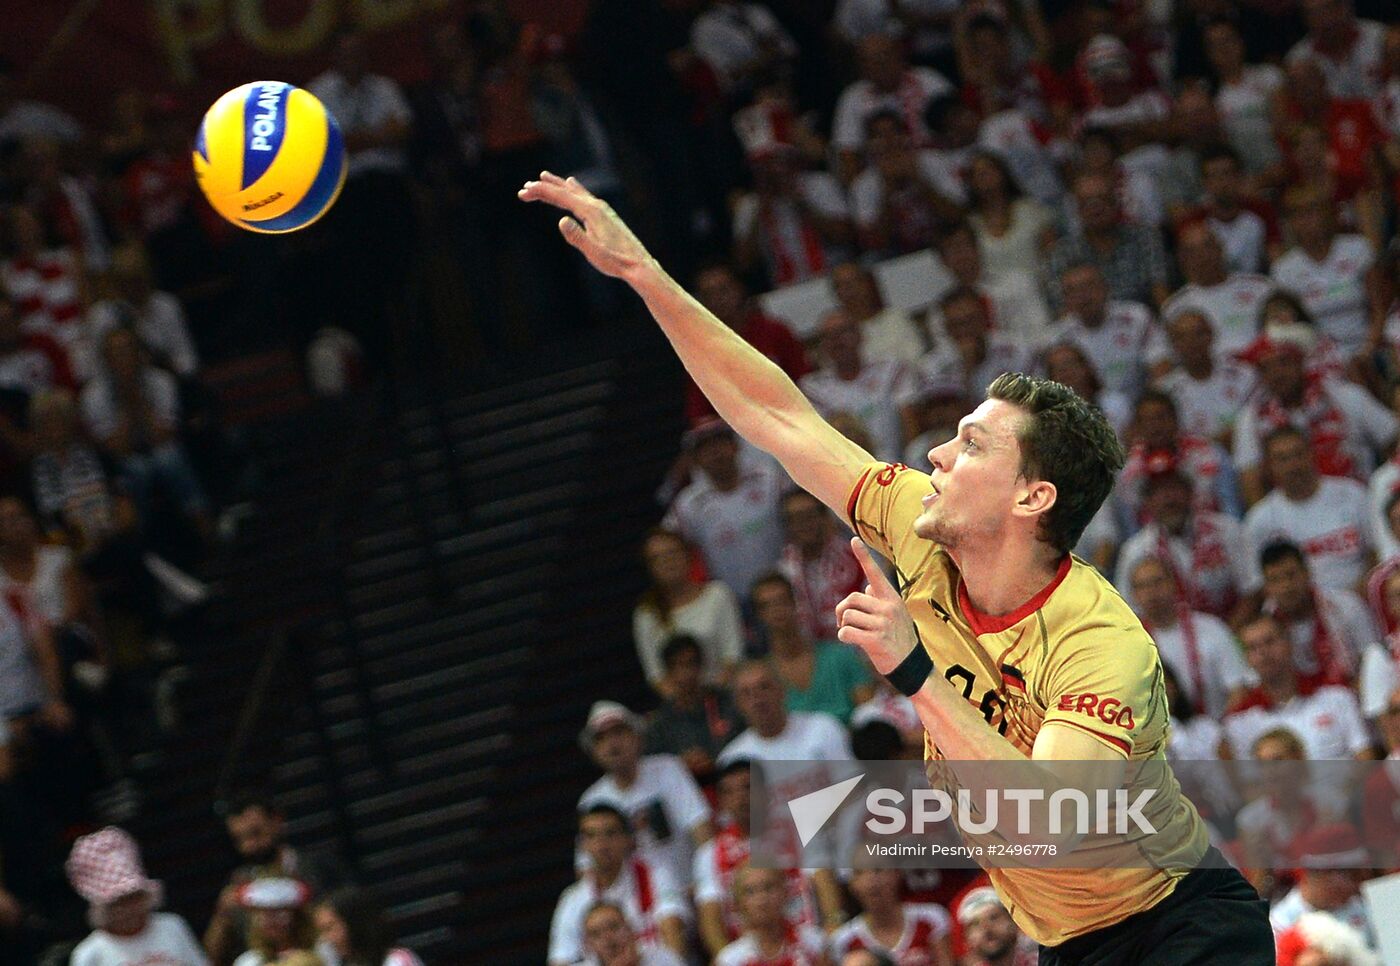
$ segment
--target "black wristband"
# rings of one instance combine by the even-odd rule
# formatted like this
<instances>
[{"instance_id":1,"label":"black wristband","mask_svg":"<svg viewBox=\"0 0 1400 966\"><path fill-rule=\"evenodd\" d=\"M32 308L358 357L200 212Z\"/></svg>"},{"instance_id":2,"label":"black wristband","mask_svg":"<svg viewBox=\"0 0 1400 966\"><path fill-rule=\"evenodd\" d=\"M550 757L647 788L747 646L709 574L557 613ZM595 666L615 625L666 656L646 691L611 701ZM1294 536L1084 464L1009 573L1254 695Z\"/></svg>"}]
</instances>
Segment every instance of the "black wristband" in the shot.
<instances>
[{"instance_id":1,"label":"black wristband","mask_svg":"<svg viewBox=\"0 0 1400 966\"><path fill-rule=\"evenodd\" d=\"M908 697L914 696L933 672L934 666L930 656L921 642L916 642L915 646L896 668L885 676L900 693Z\"/></svg>"}]
</instances>

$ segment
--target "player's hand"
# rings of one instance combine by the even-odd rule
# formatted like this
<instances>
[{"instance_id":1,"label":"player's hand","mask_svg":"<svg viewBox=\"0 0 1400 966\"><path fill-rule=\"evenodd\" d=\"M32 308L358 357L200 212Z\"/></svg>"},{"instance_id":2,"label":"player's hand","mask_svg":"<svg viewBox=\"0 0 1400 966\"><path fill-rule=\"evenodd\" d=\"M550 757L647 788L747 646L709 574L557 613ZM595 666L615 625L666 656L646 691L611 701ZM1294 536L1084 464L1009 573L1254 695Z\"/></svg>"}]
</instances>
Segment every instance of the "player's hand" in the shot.
<instances>
[{"instance_id":1,"label":"player's hand","mask_svg":"<svg viewBox=\"0 0 1400 966\"><path fill-rule=\"evenodd\" d=\"M852 550L868 581L864 592L855 592L847 596L835 609L838 625L837 637L841 642L860 646L880 674L889 674L920 644L904 601L875 562L863 541L856 537L851 540Z\"/></svg>"},{"instance_id":2,"label":"player's hand","mask_svg":"<svg viewBox=\"0 0 1400 966\"><path fill-rule=\"evenodd\" d=\"M593 195L574 178L564 178L547 171L541 173L539 181L527 181L517 194L524 202L543 201L567 212L558 225L566 241L581 252L596 269L609 277L622 278L631 270L647 262L651 257L640 241L607 203Z\"/></svg>"}]
</instances>

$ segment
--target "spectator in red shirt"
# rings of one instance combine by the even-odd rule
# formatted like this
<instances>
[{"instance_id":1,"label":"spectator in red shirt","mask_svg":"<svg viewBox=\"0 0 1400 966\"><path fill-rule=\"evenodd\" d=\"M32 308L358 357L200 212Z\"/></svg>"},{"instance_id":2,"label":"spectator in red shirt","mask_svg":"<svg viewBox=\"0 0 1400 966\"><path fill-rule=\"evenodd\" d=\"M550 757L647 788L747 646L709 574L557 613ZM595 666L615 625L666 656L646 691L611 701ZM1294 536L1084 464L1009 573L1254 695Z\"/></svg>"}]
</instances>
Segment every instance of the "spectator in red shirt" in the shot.
<instances>
[{"instance_id":1,"label":"spectator in red shirt","mask_svg":"<svg viewBox=\"0 0 1400 966\"><path fill-rule=\"evenodd\" d=\"M784 324L765 315L751 298L735 270L726 263L715 263L700 270L695 279L695 290L700 302L719 319L776 364L795 382L811 370L805 350ZM716 415L713 407L692 380L687 385L686 417L692 426L705 417Z\"/></svg>"}]
</instances>

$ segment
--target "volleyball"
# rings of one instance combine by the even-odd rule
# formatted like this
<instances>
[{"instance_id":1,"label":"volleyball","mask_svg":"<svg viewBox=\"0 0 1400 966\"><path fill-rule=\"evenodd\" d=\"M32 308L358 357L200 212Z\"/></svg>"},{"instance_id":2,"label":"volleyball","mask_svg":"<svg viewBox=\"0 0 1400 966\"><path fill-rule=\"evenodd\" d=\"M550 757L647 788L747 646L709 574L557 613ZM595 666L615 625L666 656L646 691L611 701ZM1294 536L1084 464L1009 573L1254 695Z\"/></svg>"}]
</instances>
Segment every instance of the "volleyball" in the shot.
<instances>
[{"instance_id":1,"label":"volleyball","mask_svg":"<svg viewBox=\"0 0 1400 966\"><path fill-rule=\"evenodd\" d=\"M312 93L284 82L260 81L240 86L222 95L207 111L198 130L193 155L194 171L203 194L221 216L241 228L264 233L285 233L304 228L319 219L335 201L346 178L347 162L342 134L333 116Z\"/></svg>"}]
</instances>

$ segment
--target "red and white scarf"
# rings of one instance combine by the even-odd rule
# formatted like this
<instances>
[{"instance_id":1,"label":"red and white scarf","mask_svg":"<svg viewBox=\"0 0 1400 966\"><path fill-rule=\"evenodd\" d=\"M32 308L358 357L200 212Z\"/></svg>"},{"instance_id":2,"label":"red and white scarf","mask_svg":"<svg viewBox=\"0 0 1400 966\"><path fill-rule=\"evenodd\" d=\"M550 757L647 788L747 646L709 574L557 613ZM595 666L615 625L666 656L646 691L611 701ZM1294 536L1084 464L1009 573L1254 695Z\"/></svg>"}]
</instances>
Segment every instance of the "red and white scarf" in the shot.
<instances>
[{"instance_id":1,"label":"red and white scarf","mask_svg":"<svg viewBox=\"0 0 1400 966\"><path fill-rule=\"evenodd\" d=\"M1318 472L1326 476L1350 477L1360 479L1360 469L1348 447L1348 424L1345 416L1332 399L1321 378L1307 377L1301 404L1293 409L1286 408L1276 397L1262 393L1256 406L1260 442L1275 430L1287 426L1299 427L1294 417L1301 416L1304 430L1309 440Z\"/></svg>"}]
</instances>

